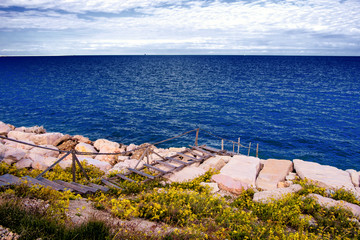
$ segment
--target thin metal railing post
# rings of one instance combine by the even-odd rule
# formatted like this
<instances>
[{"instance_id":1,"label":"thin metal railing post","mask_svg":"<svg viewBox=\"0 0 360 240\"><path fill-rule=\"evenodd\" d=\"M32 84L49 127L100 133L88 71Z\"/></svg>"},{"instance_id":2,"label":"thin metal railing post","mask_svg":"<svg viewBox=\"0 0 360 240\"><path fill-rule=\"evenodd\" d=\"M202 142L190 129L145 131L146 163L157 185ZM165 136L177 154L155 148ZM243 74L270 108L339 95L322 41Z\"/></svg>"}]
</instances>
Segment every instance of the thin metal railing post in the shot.
<instances>
[{"instance_id":1,"label":"thin metal railing post","mask_svg":"<svg viewBox=\"0 0 360 240\"><path fill-rule=\"evenodd\" d=\"M76 157L74 149L72 152L72 168L73 182L76 182L76 166L75 161L76 163Z\"/></svg>"},{"instance_id":2,"label":"thin metal railing post","mask_svg":"<svg viewBox=\"0 0 360 240\"><path fill-rule=\"evenodd\" d=\"M240 150L240 136L238 139L238 145L237 154L239 154Z\"/></svg>"},{"instance_id":3,"label":"thin metal railing post","mask_svg":"<svg viewBox=\"0 0 360 240\"><path fill-rule=\"evenodd\" d=\"M248 153L248 157L250 154L251 143L251 141L249 144Z\"/></svg>"},{"instance_id":4,"label":"thin metal railing post","mask_svg":"<svg viewBox=\"0 0 360 240\"><path fill-rule=\"evenodd\" d=\"M198 146L198 140L199 132L200 128L197 128L196 133L195 142L195 146Z\"/></svg>"}]
</instances>

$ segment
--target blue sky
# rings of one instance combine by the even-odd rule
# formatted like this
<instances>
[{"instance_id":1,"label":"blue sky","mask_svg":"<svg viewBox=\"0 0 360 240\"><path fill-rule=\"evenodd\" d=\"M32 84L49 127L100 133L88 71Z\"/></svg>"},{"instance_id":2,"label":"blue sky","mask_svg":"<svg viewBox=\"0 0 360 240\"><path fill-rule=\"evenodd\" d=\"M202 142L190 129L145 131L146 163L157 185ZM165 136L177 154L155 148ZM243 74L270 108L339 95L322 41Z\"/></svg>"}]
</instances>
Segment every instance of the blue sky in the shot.
<instances>
[{"instance_id":1,"label":"blue sky","mask_svg":"<svg viewBox=\"0 0 360 240\"><path fill-rule=\"evenodd\" d=\"M43 55L142 54L210 54L269 55L345 55L360 56L360 0L250 0L242 1L208 0L179 1L167 0L109 0L105 1L95 0L0 0L0 55Z\"/></svg>"}]
</instances>

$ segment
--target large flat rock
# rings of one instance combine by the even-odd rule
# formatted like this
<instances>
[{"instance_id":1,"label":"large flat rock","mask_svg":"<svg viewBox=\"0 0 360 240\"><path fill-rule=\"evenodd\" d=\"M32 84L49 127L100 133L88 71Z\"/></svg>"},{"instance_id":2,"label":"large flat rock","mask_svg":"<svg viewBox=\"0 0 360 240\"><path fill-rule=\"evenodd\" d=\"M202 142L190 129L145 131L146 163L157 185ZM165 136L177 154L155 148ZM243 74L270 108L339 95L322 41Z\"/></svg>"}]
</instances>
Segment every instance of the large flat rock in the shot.
<instances>
[{"instance_id":1,"label":"large flat rock","mask_svg":"<svg viewBox=\"0 0 360 240\"><path fill-rule=\"evenodd\" d=\"M256 186L264 190L272 190L277 188L277 184L282 181L284 181L287 175L291 172L293 168L293 163L289 160L285 160L269 159L266 161L264 161L264 166L262 170L260 172L256 181Z\"/></svg>"},{"instance_id":2,"label":"large flat rock","mask_svg":"<svg viewBox=\"0 0 360 240\"><path fill-rule=\"evenodd\" d=\"M299 191L302 189L301 185L297 184L295 184L287 188L279 188L274 190L268 191L264 191L255 193L253 197L253 201L258 202L266 203L271 201L274 200L278 200L286 196L286 195L294 193Z\"/></svg>"},{"instance_id":3,"label":"large flat rock","mask_svg":"<svg viewBox=\"0 0 360 240\"><path fill-rule=\"evenodd\" d=\"M212 176L211 180L217 183L220 189L236 194L241 194L241 192L249 188L249 185L226 175L221 174L217 174Z\"/></svg>"},{"instance_id":4,"label":"large flat rock","mask_svg":"<svg viewBox=\"0 0 360 240\"><path fill-rule=\"evenodd\" d=\"M220 174L231 177L235 180L238 180L243 183L253 187L257 186L255 184L256 178L260 169L260 160L259 158L241 155L236 155L221 169Z\"/></svg>"},{"instance_id":5,"label":"large flat rock","mask_svg":"<svg viewBox=\"0 0 360 240\"><path fill-rule=\"evenodd\" d=\"M297 159L293 160L294 165L294 169L301 179L305 179L306 178L314 183L320 187L336 189L343 188L349 190L354 191L354 186L352 183L351 178L348 172L339 169L331 166L323 165L313 162L309 162Z\"/></svg>"},{"instance_id":6,"label":"large flat rock","mask_svg":"<svg viewBox=\"0 0 360 240\"><path fill-rule=\"evenodd\" d=\"M216 157L212 157L204 161L199 167L207 171L209 171L211 169L218 171L222 169L226 164L225 160L223 159L228 158L230 157L226 156L214 156Z\"/></svg>"},{"instance_id":7,"label":"large flat rock","mask_svg":"<svg viewBox=\"0 0 360 240\"><path fill-rule=\"evenodd\" d=\"M164 178L166 178L171 182L185 182L190 181L206 173L206 170L193 166L188 166L190 167L186 167L179 171L169 175L170 176L165 175Z\"/></svg>"}]
</instances>

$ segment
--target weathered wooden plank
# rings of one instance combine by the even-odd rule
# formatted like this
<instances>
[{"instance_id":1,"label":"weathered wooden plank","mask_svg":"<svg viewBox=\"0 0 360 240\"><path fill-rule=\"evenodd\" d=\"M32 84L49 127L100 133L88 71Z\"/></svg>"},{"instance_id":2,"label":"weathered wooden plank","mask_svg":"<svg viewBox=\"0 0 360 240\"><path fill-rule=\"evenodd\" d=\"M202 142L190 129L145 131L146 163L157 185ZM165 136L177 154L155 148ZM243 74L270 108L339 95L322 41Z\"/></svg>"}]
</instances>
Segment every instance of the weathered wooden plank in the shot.
<instances>
[{"instance_id":1,"label":"weathered wooden plank","mask_svg":"<svg viewBox=\"0 0 360 240\"><path fill-rule=\"evenodd\" d=\"M164 174L169 173L169 171L166 171L158 168L152 165L148 164L142 164L147 167L155 170Z\"/></svg>"},{"instance_id":2,"label":"weathered wooden plank","mask_svg":"<svg viewBox=\"0 0 360 240\"><path fill-rule=\"evenodd\" d=\"M173 169L177 168L177 166L170 164L170 163L159 160L156 160L156 162L162 165L164 165L170 168L174 168Z\"/></svg>"},{"instance_id":3,"label":"weathered wooden plank","mask_svg":"<svg viewBox=\"0 0 360 240\"><path fill-rule=\"evenodd\" d=\"M192 148L204 153L204 154L209 155L213 157L215 157L215 155L214 154L199 147L195 146L192 147Z\"/></svg>"},{"instance_id":4,"label":"weathered wooden plank","mask_svg":"<svg viewBox=\"0 0 360 240\"><path fill-rule=\"evenodd\" d=\"M64 186L69 189L71 189L82 194L87 194L88 192L88 190L75 185L67 182L65 182L61 180L55 180L53 181Z\"/></svg>"},{"instance_id":5,"label":"weathered wooden plank","mask_svg":"<svg viewBox=\"0 0 360 240\"><path fill-rule=\"evenodd\" d=\"M50 186L47 184L38 180L38 179L33 178L29 176L25 176L21 178L22 180L27 182L29 186L36 185L36 184L47 187L51 187L52 189L52 186Z\"/></svg>"},{"instance_id":6,"label":"weathered wooden plank","mask_svg":"<svg viewBox=\"0 0 360 240\"><path fill-rule=\"evenodd\" d=\"M115 188L122 190L122 188L115 184L111 182L104 179L101 179L102 182L106 185L110 187Z\"/></svg>"},{"instance_id":7,"label":"weathered wooden plank","mask_svg":"<svg viewBox=\"0 0 360 240\"><path fill-rule=\"evenodd\" d=\"M146 177L151 179L155 179L155 177L146 173L142 172L132 168L128 168L128 170L138 174Z\"/></svg>"},{"instance_id":8,"label":"weathered wooden plank","mask_svg":"<svg viewBox=\"0 0 360 240\"><path fill-rule=\"evenodd\" d=\"M225 150L217 149L215 148L203 145L199 147L201 148L208 151L217 153L221 154L227 151Z\"/></svg>"},{"instance_id":9,"label":"weathered wooden plank","mask_svg":"<svg viewBox=\"0 0 360 240\"><path fill-rule=\"evenodd\" d=\"M177 152L177 155L191 159L195 161L201 161L204 159L198 159L194 157L181 153Z\"/></svg>"},{"instance_id":10,"label":"weathered wooden plank","mask_svg":"<svg viewBox=\"0 0 360 240\"><path fill-rule=\"evenodd\" d=\"M122 179L132 182L137 182L134 180L129 178L122 174L116 174L116 176L120 177Z\"/></svg>"},{"instance_id":11,"label":"weathered wooden plank","mask_svg":"<svg viewBox=\"0 0 360 240\"><path fill-rule=\"evenodd\" d=\"M71 182L71 184L72 184L87 190L90 192L94 193L98 191L99 189L89 186L80 184L75 182Z\"/></svg>"},{"instance_id":12,"label":"weathered wooden plank","mask_svg":"<svg viewBox=\"0 0 360 240\"><path fill-rule=\"evenodd\" d=\"M3 183L7 183L11 185L13 184L17 184L21 183L21 179L17 177L10 174L5 174L1 176L0 177L0 181L5 182Z\"/></svg>"},{"instance_id":13,"label":"weathered wooden plank","mask_svg":"<svg viewBox=\"0 0 360 240\"><path fill-rule=\"evenodd\" d=\"M185 162L178 159L176 159L172 157L166 157L167 160L173 161L183 165L189 165L192 163Z\"/></svg>"},{"instance_id":14,"label":"weathered wooden plank","mask_svg":"<svg viewBox=\"0 0 360 240\"><path fill-rule=\"evenodd\" d=\"M59 191L65 191L65 187L62 185L55 182L49 180L42 177L39 177L39 179L36 179L50 186L56 190Z\"/></svg>"},{"instance_id":15,"label":"weathered wooden plank","mask_svg":"<svg viewBox=\"0 0 360 240\"><path fill-rule=\"evenodd\" d=\"M186 150L191 154L195 156L197 156L201 158L205 157L207 155L203 155L205 154L201 152L201 153L198 151L190 149Z\"/></svg>"},{"instance_id":16,"label":"weathered wooden plank","mask_svg":"<svg viewBox=\"0 0 360 240\"><path fill-rule=\"evenodd\" d=\"M9 185L11 184L4 182L0 182L0 187L10 186Z\"/></svg>"},{"instance_id":17,"label":"weathered wooden plank","mask_svg":"<svg viewBox=\"0 0 360 240\"><path fill-rule=\"evenodd\" d=\"M88 185L101 191L106 192L110 189L109 188L104 186L93 183L89 183Z\"/></svg>"}]
</instances>

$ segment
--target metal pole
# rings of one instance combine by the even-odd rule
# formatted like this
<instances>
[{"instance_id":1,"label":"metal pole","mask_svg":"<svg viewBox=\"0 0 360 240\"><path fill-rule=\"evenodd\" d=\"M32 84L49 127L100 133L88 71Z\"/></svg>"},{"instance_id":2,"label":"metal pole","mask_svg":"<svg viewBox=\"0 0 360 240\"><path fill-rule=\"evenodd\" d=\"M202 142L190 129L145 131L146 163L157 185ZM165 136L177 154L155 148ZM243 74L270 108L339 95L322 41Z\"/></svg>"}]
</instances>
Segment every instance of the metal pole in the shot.
<instances>
[{"instance_id":1,"label":"metal pole","mask_svg":"<svg viewBox=\"0 0 360 240\"><path fill-rule=\"evenodd\" d=\"M238 139L238 145L237 154L239 154L240 148L240 136Z\"/></svg>"},{"instance_id":2,"label":"metal pole","mask_svg":"<svg viewBox=\"0 0 360 240\"><path fill-rule=\"evenodd\" d=\"M251 143L251 141L249 144L248 153L248 157L250 154Z\"/></svg>"},{"instance_id":3,"label":"metal pole","mask_svg":"<svg viewBox=\"0 0 360 240\"><path fill-rule=\"evenodd\" d=\"M198 146L198 137L200 128L197 128L196 132L195 145L196 146Z\"/></svg>"},{"instance_id":4,"label":"metal pole","mask_svg":"<svg viewBox=\"0 0 360 240\"><path fill-rule=\"evenodd\" d=\"M259 144L257 144L256 153L256 157L258 157Z\"/></svg>"},{"instance_id":5,"label":"metal pole","mask_svg":"<svg viewBox=\"0 0 360 240\"><path fill-rule=\"evenodd\" d=\"M75 165L76 160L75 151L72 151L72 168L73 182L76 182L76 163Z\"/></svg>"},{"instance_id":6,"label":"metal pole","mask_svg":"<svg viewBox=\"0 0 360 240\"><path fill-rule=\"evenodd\" d=\"M221 150L224 150L224 140L222 138L221 143Z\"/></svg>"}]
</instances>

